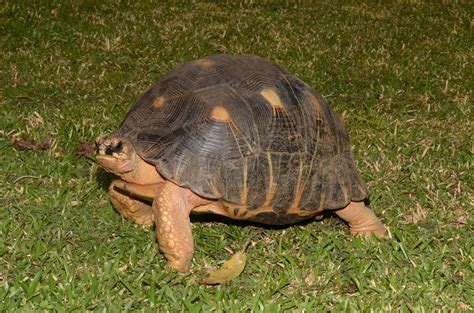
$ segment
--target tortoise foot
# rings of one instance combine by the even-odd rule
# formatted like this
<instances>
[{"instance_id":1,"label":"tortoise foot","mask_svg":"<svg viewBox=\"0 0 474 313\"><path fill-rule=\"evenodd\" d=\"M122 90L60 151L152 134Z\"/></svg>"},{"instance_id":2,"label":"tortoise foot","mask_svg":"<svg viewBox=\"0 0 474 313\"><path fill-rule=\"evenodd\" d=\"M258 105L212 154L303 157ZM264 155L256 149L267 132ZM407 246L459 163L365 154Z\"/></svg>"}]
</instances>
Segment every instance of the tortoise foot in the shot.
<instances>
[{"instance_id":1,"label":"tortoise foot","mask_svg":"<svg viewBox=\"0 0 474 313\"><path fill-rule=\"evenodd\" d=\"M148 227L154 224L152 210L151 205L145 203L139 200L135 199L130 196L119 187L123 184L121 180L114 180L111 184L109 188L109 195L113 206L121 215L127 219L131 220L138 224L143 225Z\"/></svg>"},{"instance_id":2,"label":"tortoise foot","mask_svg":"<svg viewBox=\"0 0 474 313\"><path fill-rule=\"evenodd\" d=\"M336 211L336 214L348 223L350 227L350 230L353 235L361 235L367 238L371 238L372 234L379 238L385 237L387 233L387 229L386 228L375 215L372 210L367 207L363 202L352 202L347 206L340 210Z\"/></svg>"},{"instance_id":3,"label":"tortoise foot","mask_svg":"<svg viewBox=\"0 0 474 313\"><path fill-rule=\"evenodd\" d=\"M167 270L172 271L170 270L175 270L182 273L189 271L189 270L191 266L191 262L190 260L185 262L175 261L171 261L169 259L166 268Z\"/></svg>"},{"instance_id":4,"label":"tortoise foot","mask_svg":"<svg viewBox=\"0 0 474 313\"><path fill-rule=\"evenodd\" d=\"M357 235L362 236L365 238L369 238L373 235L375 235L378 239L383 238L387 236L387 230L385 226L379 221L376 223L368 226L360 227L350 227L350 231L352 235L357 236Z\"/></svg>"}]
</instances>

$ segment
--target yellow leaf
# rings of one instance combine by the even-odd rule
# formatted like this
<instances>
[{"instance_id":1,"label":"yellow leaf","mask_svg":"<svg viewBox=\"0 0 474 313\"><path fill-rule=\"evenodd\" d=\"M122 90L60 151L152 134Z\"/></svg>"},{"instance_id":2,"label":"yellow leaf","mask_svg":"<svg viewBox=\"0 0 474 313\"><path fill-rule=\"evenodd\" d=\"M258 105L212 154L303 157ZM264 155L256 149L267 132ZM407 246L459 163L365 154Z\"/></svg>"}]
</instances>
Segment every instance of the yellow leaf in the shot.
<instances>
[{"instance_id":1,"label":"yellow leaf","mask_svg":"<svg viewBox=\"0 0 474 313\"><path fill-rule=\"evenodd\" d=\"M208 277L205 278L200 281L200 284L212 285L219 284L229 281L237 277L241 274L245 267L247 259L247 257L244 251L240 251L232 255L230 259L225 262L220 268L215 271L210 272Z\"/></svg>"}]
</instances>

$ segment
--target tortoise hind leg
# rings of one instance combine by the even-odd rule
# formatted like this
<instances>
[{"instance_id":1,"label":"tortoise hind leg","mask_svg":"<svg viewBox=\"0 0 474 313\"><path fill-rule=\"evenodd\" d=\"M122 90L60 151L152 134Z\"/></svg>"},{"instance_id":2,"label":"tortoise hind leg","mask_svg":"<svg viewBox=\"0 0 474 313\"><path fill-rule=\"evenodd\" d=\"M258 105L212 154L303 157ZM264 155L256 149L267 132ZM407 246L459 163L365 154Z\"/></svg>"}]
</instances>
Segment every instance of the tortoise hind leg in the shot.
<instances>
[{"instance_id":1,"label":"tortoise hind leg","mask_svg":"<svg viewBox=\"0 0 474 313\"><path fill-rule=\"evenodd\" d=\"M384 237L386 233L386 228L375 215L372 210L367 207L363 202L350 202L349 205L342 209L335 212L338 216L344 220L349 224L351 233L354 235L362 235L366 237L370 237L372 233L378 238Z\"/></svg>"}]
</instances>

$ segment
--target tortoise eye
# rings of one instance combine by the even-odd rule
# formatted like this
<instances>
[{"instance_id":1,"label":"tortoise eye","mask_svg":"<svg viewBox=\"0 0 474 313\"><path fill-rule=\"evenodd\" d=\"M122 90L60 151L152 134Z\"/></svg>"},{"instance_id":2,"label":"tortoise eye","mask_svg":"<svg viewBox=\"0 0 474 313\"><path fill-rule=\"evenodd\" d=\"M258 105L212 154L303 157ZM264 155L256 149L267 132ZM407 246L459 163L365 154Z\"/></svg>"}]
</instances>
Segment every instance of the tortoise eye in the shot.
<instances>
[{"instance_id":1,"label":"tortoise eye","mask_svg":"<svg viewBox=\"0 0 474 313\"><path fill-rule=\"evenodd\" d=\"M122 141L119 141L115 147L113 152L118 152L122 151L123 145Z\"/></svg>"},{"instance_id":2,"label":"tortoise eye","mask_svg":"<svg viewBox=\"0 0 474 313\"><path fill-rule=\"evenodd\" d=\"M112 155L113 153L117 153L122 151L123 147L123 145L122 141L119 141L115 146L111 145L107 146L105 152L106 155Z\"/></svg>"}]
</instances>

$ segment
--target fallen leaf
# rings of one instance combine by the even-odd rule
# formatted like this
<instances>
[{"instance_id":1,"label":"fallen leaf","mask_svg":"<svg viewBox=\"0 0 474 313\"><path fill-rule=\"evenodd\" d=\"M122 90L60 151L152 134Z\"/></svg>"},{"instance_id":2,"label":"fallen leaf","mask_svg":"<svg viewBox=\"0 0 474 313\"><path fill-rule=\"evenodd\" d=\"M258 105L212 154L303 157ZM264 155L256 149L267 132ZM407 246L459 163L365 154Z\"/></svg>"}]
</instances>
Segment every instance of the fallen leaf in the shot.
<instances>
[{"instance_id":1,"label":"fallen leaf","mask_svg":"<svg viewBox=\"0 0 474 313\"><path fill-rule=\"evenodd\" d=\"M75 154L81 156L83 156L92 155L95 149L95 144L86 142L87 143L81 143L75 150Z\"/></svg>"},{"instance_id":2,"label":"fallen leaf","mask_svg":"<svg viewBox=\"0 0 474 313\"><path fill-rule=\"evenodd\" d=\"M203 279L199 282L200 284L211 285L221 284L225 282L229 281L237 277L241 274L245 267L247 259L247 257L244 251L240 251L232 255L230 259L225 262L220 268L215 271L210 271L208 277Z\"/></svg>"},{"instance_id":3,"label":"fallen leaf","mask_svg":"<svg viewBox=\"0 0 474 313\"><path fill-rule=\"evenodd\" d=\"M27 140L15 139L12 144L12 145L16 150L25 151L25 150L40 151L49 149L50 145L50 143L49 139L46 139L42 141L44 142L38 144L35 140Z\"/></svg>"}]
</instances>

